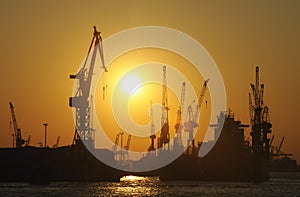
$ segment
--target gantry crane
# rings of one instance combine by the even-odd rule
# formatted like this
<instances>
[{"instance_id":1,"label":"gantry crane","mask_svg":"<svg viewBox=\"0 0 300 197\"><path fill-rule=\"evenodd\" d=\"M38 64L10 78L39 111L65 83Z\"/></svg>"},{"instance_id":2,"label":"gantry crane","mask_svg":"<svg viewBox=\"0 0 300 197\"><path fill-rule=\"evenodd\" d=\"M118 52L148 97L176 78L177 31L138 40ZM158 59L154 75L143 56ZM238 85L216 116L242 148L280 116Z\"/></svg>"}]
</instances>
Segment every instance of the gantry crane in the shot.
<instances>
[{"instance_id":1,"label":"gantry crane","mask_svg":"<svg viewBox=\"0 0 300 197\"><path fill-rule=\"evenodd\" d=\"M14 135L16 148L21 148L26 141L23 139L22 138L21 130L18 126L15 113L13 104L10 102L9 102L11 113L13 125L14 131Z\"/></svg>"},{"instance_id":2,"label":"gantry crane","mask_svg":"<svg viewBox=\"0 0 300 197\"><path fill-rule=\"evenodd\" d=\"M174 148L176 147L181 148L183 147L182 142L182 127L183 129L182 119L183 113L182 113L184 108L185 94L185 82L182 83L181 98L179 108L177 111L177 115L176 122L174 127L177 135L178 136L174 137Z\"/></svg>"},{"instance_id":3,"label":"gantry crane","mask_svg":"<svg viewBox=\"0 0 300 197\"><path fill-rule=\"evenodd\" d=\"M76 127L75 132L74 139L78 139L78 136L75 136L78 134L80 138L85 144L86 146L90 147L94 147L94 132L91 126L90 113L90 90L95 63L97 51L99 51L101 61L103 69L107 72L107 70L104 64L104 59L102 43L102 39L99 32L97 31L94 25L94 32L93 36L92 41L89 48L88 53L85 59L83 66L76 75L70 75L70 79L78 79L79 83L77 91L74 97L69 98L69 103L70 107L74 107L76 110ZM94 43L94 46L91 59L89 66L88 63L89 55L93 46Z\"/></svg>"},{"instance_id":4,"label":"gantry crane","mask_svg":"<svg viewBox=\"0 0 300 197\"><path fill-rule=\"evenodd\" d=\"M163 66L163 75L162 94L162 108L161 127L161 132L160 136L158 140L158 148L168 149L169 151L169 139L170 141L169 126L168 113L169 109L168 104L167 83L166 72L166 66ZM167 148L166 146L167 144Z\"/></svg>"},{"instance_id":5,"label":"gantry crane","mask_svg":"<svg viewBox=\"0 0 300 197\"><path fill-rule=\"evenodd\" d=\"M151 99L150 104L150 112L151 124L151 128L150 132L151 132L150 138L151 140L151 144L149 148L148 147L148 152L154 151L155 149L154 141L156 137L155 132L154 118L153 116L152 101Z\"/></svg>"},{"instance_id":6,"label":"gantry crane","mask_svg":"<svg viewBox=\"0 0 300 197\"><path fill-rule=\"evenodd\" d=\"M256 70L255 84L251 84L252 94L249 94L249 109L251 125L251 131L250 133L252 137L252 147L254 154L255 154L259 157L269 158L269 152L270 140L266 134L271 133L272 124L270 123L269 112L269 108L266 106L264 106L263 96L264 94L264 84L260 84L259 79L259 68L257 65ZM252 97L253 97L254 103L254 105L252 101Z\"/></svg>"}]
</instances>

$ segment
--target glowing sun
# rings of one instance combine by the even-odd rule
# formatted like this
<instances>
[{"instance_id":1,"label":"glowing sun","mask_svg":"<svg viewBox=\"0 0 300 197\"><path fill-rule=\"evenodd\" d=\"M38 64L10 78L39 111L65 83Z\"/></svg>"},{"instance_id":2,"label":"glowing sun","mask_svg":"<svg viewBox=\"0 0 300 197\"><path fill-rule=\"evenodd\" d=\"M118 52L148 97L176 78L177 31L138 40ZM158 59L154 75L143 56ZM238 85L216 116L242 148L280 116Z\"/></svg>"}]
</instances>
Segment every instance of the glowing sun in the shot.
<instances>
[{"instance_id":1,"label":"glowing sun","mask_svg":"<svg viewBox=\"0 0 300 197\"><path fill-rule=\"evenodd\" d=\"M141 81L139 77L135 75L124 75L126 76L122 77L121 82L121 86L123 91L128 94L136 93L138 91L140 84L141 86Z\"/></svg>"}]
</instances>

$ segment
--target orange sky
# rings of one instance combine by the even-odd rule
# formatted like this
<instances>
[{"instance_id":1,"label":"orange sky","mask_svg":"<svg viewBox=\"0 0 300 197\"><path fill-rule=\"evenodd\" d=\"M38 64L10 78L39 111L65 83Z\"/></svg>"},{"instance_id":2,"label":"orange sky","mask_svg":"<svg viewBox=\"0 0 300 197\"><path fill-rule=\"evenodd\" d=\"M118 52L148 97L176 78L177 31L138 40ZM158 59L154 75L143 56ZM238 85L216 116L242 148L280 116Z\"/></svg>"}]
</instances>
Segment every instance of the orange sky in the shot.
<instances>
[{"instance_id":1,"label":"orange sky","mask_svg":"<svg viewBox=\"0 0 300 197\"><path fill-rule=\"evenodd\" d=\"M68 79L69 74L75 73L86 54L92 33L92 26L96 24L104 39L113 34L128 28L147 25L163 26L177 29L188 34L200 42L210 53L219 67L225 83L228 101L228 105L243 122L249 123L248 106L248 93L250 89L249 83L254 81L254 74L255 66L259 65L261 69L261 80L265 85L265 103L270 107L271 119L275 136L275 144L278 144L282 136L286 137L283 147L284 151L295 154L296 158L300 162L300 147L298 143L300 136L300 127L297 123L300 96L299 95L300 83L296 81L300 71L299 47L300 43L300 2L296 0L284 1L279 0L267 1L170 1L137 1L91 1L87 2L79 1L39 1L35 0L21 1L0 1L1 41L0 50L1 79L0 88L0 147L11 146L11 134L9 130L10 113L8 102L12 101L16 109L17 120L25 138L31 133L32 145L37 145L38 141L43 141L43 123L48 121L49 125L48 145L54 144L58 134L61 138L61 144L70 144L73 136L74 126L71 110L68 106L68 97L72 95L73 81Z\"/></svg>"}]
</instances>

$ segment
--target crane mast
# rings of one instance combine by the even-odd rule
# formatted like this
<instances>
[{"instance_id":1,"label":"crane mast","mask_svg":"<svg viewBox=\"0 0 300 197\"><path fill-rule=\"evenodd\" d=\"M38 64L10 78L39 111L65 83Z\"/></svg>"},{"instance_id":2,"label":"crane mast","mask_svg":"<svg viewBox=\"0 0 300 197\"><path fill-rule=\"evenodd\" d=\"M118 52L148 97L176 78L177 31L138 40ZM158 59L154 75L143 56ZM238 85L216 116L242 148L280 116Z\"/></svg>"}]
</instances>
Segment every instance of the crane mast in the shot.
<instances>
[{"instance_id":1,"label":"crane mast","mask_svg":"<svg viewBox=\"0 0 300 197\"><path fill-rule=\"evenodd\" d=\"M9 102L11 113L13 124L14 132L14 136L15 140L16 148L21 148L25 142L24 138L23 140L22 137L21 130L18 126L15 113L13 104L10 102Z\"/></svg>"},{"instance_id":2,"label":"crane mast","mask_svg":"<svg viewBox=\"0 0 300 197\"><path fill-rule=\"evenodd\" d=\"M169 130L168 111L169 111L168 102L167 85L166 70L166 66L163 66L163 75L162 94L162 108L161 127L161 133L158 142L158 148L160 148L164 146L164 148L166 148L165 145L168 144L168 150L169 148L169 143L170 137Z\"/></svg>"},{"instance_id":3,"label":"crane mast","mask_svg":"<svg viewBox=\"0 0 300 197\"><path fill-rule=\"evenodd\" d=\"M195 121L198 122L200 110L202 104L204 99L205 93L207 89L207 85L209 80L210 79L205 80L203 85L199 96L198 97L198 102L196 106L196 110L194 116Z\"/></svg>"},{"instance_id":4,"label":"crane mast","mask_svg":"<svg viewBox=\"0 0 300 197\"><path fill-rule=\"evenodd\" d=\"M90 103L89 105L90 99L90 89L95 63L97 51L99 51L101 61L103 69L107 72L107 70L104 64L104 59L102 43L102 39L99 33L94 25L94 32L93 36L92 41L89 48L88 53L85 59L83 66L76 75L70 75L70 79L75 79L79 80L79 85L76 93L74 97L70 97L69 102L69 106L76 108L76 127L75 131L74 139L79 137L75 137L78 134L80 138L88 147L94 147L94 131L91 127L91 120ZM94 46L91 59L89 66L88 63L88 58L93 46L94 43Z\"/></svg>"}]
</instances>

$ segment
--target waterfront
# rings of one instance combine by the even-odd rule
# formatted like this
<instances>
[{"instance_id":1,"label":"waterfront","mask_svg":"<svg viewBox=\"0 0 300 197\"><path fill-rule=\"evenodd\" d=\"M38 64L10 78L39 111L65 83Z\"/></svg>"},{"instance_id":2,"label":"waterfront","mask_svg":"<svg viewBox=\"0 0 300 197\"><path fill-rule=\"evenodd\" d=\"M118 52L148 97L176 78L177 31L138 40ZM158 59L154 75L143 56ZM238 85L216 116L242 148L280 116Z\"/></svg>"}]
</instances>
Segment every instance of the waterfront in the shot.
<instances>
[{"instance_id":1,"label":"waterfront","mask_svg":"<svg viewBox=\"0 0 300 197\"><path fill-rule=\"evenodd\" d=\"M82 196L86 197L105 196L300 196L300 172L297 173L279 173L273 174L270 180L262 183L246 182L212 182L190 181L180 181L162 182L156 177L148 177L137 179L133 179L123 180L119 182L89 182L85 183L71 182L55 182L48 185L31 185L28 183L0 183L0 196Z\"/></svg>"}]
</instances>

